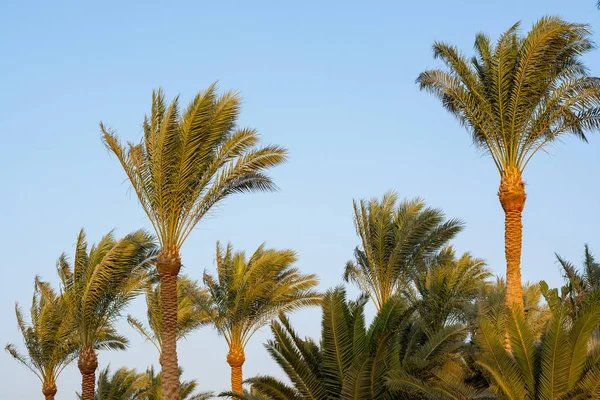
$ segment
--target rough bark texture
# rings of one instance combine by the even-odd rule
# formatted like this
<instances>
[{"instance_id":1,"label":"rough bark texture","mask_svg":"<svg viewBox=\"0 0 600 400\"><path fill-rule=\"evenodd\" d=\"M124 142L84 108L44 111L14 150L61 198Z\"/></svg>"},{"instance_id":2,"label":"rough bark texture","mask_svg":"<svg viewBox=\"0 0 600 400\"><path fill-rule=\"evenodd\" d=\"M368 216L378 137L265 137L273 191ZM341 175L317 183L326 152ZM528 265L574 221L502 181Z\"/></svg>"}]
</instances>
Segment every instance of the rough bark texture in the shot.
<instances>
[{"instance_id":1,"label":"rough bark texture","mask_svg":"<svg viewBox=\"0 0 600 400\"><path fill-rule=\"evenodd\" d=\"M44 395L46 400L54 400L55 396L57 392L57 388L55 383L44 383L42 387L42 392Z\"/></svg>"},{"instance_id":2,"label":"rough bark texture","mask_svg":"<svg viewBox=\"0 0 600 400\"><path fill-rule=\"evenodd\" d=\"M516 303L523 310L523 301L520 264L522 244L522 212L525 204L526 196L524 189L524 184L520 172L516 170L507 170L502 177L498 194L500 202L505 212L505 254L507 266L506 277L507 282L506 303L509 307Z\"/></svg>"},{"instance_id":3,"label":"rough bark texture","mask_svg":"<svg viewBox=\"0 0 600 400\"><path fill-rule=\"evenodd\" d=\"M93 348L87 347L83 347L81 350L78 361L78 366L82 376L82 400L94 400L95 382L95 372L98 366L97 354Z\"/></svg>"},{"instance_id":4,"label":"rough bark texture","mask_svg":"<svg viewBox=\"0 0 600 400\"><path fill-rule=\"evenodd\" d=\"M242 367L245 361L244 349L240 346L233 345L230 349L227 357L227 361L231 368L231 377L232 391L238 393L243 393L243 384Z\"/></svg>"},{"instance_id":5,"label":"rough bark texture","mask_svg":"<svg viewBox=\"0 0 600 400\"><path fill-rule=\"evenodd\" d=\"M161 400L179 400L180 394L180 388L176 342L177 338L177 276L181 267L181 260L177 249L173 248L168 251L163 250L159 255L157 261L157 269L159 274L161 285L162 342L162 352L160 360L162 368L162 387Z\"/></svg>"}]
</instances>

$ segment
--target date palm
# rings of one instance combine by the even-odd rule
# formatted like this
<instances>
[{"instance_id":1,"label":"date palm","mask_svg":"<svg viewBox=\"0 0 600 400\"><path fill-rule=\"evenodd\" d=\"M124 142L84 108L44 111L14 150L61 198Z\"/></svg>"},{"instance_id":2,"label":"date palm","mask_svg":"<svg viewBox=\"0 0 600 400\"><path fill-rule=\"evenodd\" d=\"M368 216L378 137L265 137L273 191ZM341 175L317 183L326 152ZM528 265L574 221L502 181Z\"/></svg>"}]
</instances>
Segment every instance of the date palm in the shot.
<instances>
[{"instance_id":1,"label":"date palm","mask_svg":"<svg viewBox=\"0 0 600 400\"><path fill-rule=\"evenodd\" d=\"M477 34L475 41L476 56L469 59L455 47L438 41L433 47L435 57L441 59L446 66L446 70L428 70L420 74L417 81L421 89L428 91L440 99L444 107L467 128L475 145L490 154L500 174L499 199L505 214L505 245L507 289L506 305L516 304L522 308L521 277L520 265L522 242L522 213L526 198L522 173L532 157L539 151L556 142L566 134L572 134L585 141L585 132L600 128L600 79L590 77L580 57L593 48L588 25L569 23L557 17L545 17L537 21L526 36L519 35L517 23L500 36L495 46L485 34Z\"/></svg>"},{"instance_id":2,"label":"date palm","mask_svg":"<svg viewBox=\"0 0 600 400\"><path fill-rule=\"evenodd\" d=\"M67 304L81 348L78 360L78 366L82 376L82 400L94 400L95 372L98 366L97 349L124 349L128 340L116 332L114 322L131 299L141 292L146 280L146 270L155 259L154 255L156 248L153 237L144 231L137 231L117 240L112 232L106 235L95 245L89 248L83 230L78 235L74 259L71 266L65 253L58 260L58 273L61 280L63 295Z\"/></svg>"},{"instance_id":3,"label":"date palm","mask_svg":"<svg viewBox=\"0 0 600 400\"><path fill-rule=\"evenodd\" d=\"M600 288L600 263L596 262L595 258L589 249L587 243L584 247L583 267L581 271L576 268L573 264L555 253L556 258L563 270L564 276L567 281L566 287L568 292L568 298L571 304L572 312L576 315L582 302L584 302L588 296L591 296L594 292L598 292Z\"/></svg>"},{"instance_id":4,"label":"date palm","mask_svg":"<svg viewBox=\"0 0 600 400\"><path fill-rule=\"evenodd\" d=\"M47 400L53 400L57 390L56 381L61 372L73 361L77 358L79 346L77 338L74 334L68 308L63 297L52 289L49 284L36 277L32 302L30 311L31 323L26 322L23 313L18 304L15 307L17 322L23 338L27 354L23 354L18 351L15 345L9 344L5 347L8 353L34 373L40 380L42 384L42 392Z\"/></svg>"},{"instance_id":5,"label":"date palm","mask_svg":"<svg viewBox=\"0 0 600 400\"><path fill-rule=\"evenodd\" d=\"M446 220L442 210L426 207L422 199L405 200L398 203L397 196L394 192L387 192L381 200L375 199L354 201L355 227L363 245L355 249L355 261L347 262L344 274L344 280L354 282L363 292L368 293L378 310L392 297L407 287L416 269L416 265L437 252L462 229L463 223L455 219Z\"/></svg>"},{"instance_id":6,"label":"date palm","mask_svg":"<svg viewBox=\"0 0 600 400\"><path fill-rule=\"evenodd\" d=\"M232 391L242 393L242 367L245 361L244 348L254 333L282 313L291 312L305 306L318 304L322 298L314 289L319 282L314 274L304 275L293 265L297 258L292 250L281 250L267 249L262 244L248 259L244 252L235 252L230 244L225 249L217 242L216 258L217 276L213 277L208 272L204 272L204 281L209 294L208 303L203 297L199 301L206 310L218 332L225 338L229 348L227 360L231 368Z\"/></svg>"},{"instance_id":7,"label":"date palm","mask_svg":"<svg viewBox=\"0 0 600 400\"><path fill-rule=\"evenodd\" d=\"M144 383L144 388L134 400L160 400L162 391L162 377L160 373L156 374L153 367L149 367L146 372L140 376ZM207 400L213 397L213 392L205 392L195 393L198 384L196 380L191 380L189 381L182 381L180 387L180 394L177 400ZM177 376L180 377L182 372L181 367Z\"/></svg>"},{"instance_id":8,"label":"date palm","mask_svg":"<svg viewBox=\"0 0 600 400\"><path fill-rule=\"evenodd\" d=\"M272 190L275 186L264 170L285 162L287 152L284 148L277 146L258 148L259 136L255 129L237 127L241 101L239 94L231 92L218 96L216 86L212 85L206 90L199 93L181 114L177 97L167 106L162 90L153 91L151 113L143 121L143 141L138 144L121 144L114 132L100 124L105 145L114 153L121 163L132 186L158 237L160 249L156 267L161 281L161 312L163 324L163 345L162 369L164 376L163 400L176 400L179 392L178 367L176 344L177 338L177 277L181 267L180 248L196 225L214 206L233 193Z\"/></svg>"},{"instance_id":9,"label":"date palm","mask_svg":"<svg viewBox=\"0 0 600 400\"><path fill-rule=\"evenodd\" d=\"M207 295L206 291L198 286L197 282L184 275L178 277L178 299L177 340L183 338L190 333L201 326L207 324L210 320L204 309L198 306L198 300ZM147 326L141 321L129 315L128 320L130 325L156 348L159 354L159 359L162 359L162 332L160 284L147 286L145 292L147 311Z\"/></svg>"},{"instance_id":10,"label":"date palm","mask_svg":"<svg viewBox=\"0 0 600 400\"><path fill-rule=\"evenodd\" d=\"M146 382L145 375L139 373L134 369L130 369L123 367L111 374L110 367L107 367L101 371L98 377L96 392L94 400L138 400Z\"/></svg>"}]
</instances>

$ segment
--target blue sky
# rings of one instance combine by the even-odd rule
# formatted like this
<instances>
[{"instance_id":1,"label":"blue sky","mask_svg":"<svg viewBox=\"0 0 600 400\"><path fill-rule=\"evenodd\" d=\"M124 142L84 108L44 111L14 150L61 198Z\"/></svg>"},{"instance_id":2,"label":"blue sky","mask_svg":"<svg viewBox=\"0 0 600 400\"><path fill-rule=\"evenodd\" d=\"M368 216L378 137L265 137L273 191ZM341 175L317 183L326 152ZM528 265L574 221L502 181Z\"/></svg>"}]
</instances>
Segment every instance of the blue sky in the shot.
<instances>
[{"instance_id":1,"label":"blue sky","mask_svg":"<svg viewBox=\"0 0 600 400\"><path fill-rule=\"evenodd\" d=\"M3 188L0 198L0 241L3 246L2 269L5 278L0 283L0 342L21 343L14 316L15 300L28 307L36 273L55 283L55 261L61 252L72 254L77 233L83 226L93 242L114 227L120 235L150 224L128 189L121 168L102 146L98 124L100 120L117 130L124 139L138 141L153 87L163 87L169 97L180 94L184 104L198 91L218 79L220 88L241 90L245 101L240 124L258 128L265 142L288 146L291 160L271 173L281 189L278 193L241 195L230 199L198 226L182 250L185 273L199 280L204 269L213 270L215 241L231 241L236 248L252 251L264 240L271 247L296 249L301 270L320 274L323 289L339 284L343 268L358 243L352 220L352 199L380 196L390 188L402 197L422 196L429 205L443 208L448 216L464 219L468 228L453 242L458 249L486 259L495 273L503 274L503 214L496 195L499 178L491 160L474 149L467 134L430 95L420 92L413 81L421 70L440 65L432 58L431 45L436 39L451 42L470 54L475 33L484 31L494 38L519 19L525 31L542 15L557 14L571 21L591 23L600 42L600 14L593 0L487 1L373 2L233 2L20 2L9 0L0 4L0 176ZM586 242L599 254L600 190L595 180L600 169L600 135L595 134L587 145L569 137L535 158L526 171L528 199L524 215L523 279L546 280L553 286L561 282L554 251L578 263ZM225 342L208 327L180 342L180 360L186 379L197 378L203 390L224 390L230 384ZM30 372L2 353L0 363L4 398L21 400L41 397L39 384ZM101 352L100 366L144 368L158 359L152 347L121 323L132 344L127 352ZM244 372L247 377L260 373L281 374L262 348L270 331L265 328L250 341ZM296 314L292 320L302 335L318 335L320 311L308 310ZM75 365L61 375L57 399L72 399L81 379ZM592 52L586 60L593 74L600 75L600 52ZM139 318L145 315L143 300L136 301L128 311Z\"/></svg>"}]
</instances>

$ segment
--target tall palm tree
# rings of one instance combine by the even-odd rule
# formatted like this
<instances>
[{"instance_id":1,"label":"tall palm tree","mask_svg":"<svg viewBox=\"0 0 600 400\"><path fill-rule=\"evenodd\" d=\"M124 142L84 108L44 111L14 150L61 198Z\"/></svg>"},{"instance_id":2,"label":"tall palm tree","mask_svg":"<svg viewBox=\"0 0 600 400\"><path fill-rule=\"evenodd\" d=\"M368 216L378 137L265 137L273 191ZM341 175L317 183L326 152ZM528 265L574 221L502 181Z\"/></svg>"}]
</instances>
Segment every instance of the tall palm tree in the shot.
<instances>
[{"instance_id":1,"label":"tall palm tree","mask_svg":"<svg viewBox=\"0 0 600 400\"><path fill-rule=\"evenodd\" d=\"M179 392L178 367L176 344L177 338L177 276L181 267L180 248L196 225L214 206L233 193L253 191L265 191L274 189L274 184L264 171L285 161L287 152L284 148L277 146L255 147L260 142L256 129L240 128L236 125L240 110L241 99L237 93L229 92L219 96L215 84L199 93L181 115L177 97L167 107L162 90L153 91L151 116L145 117L143 124L144 137L141 143L122 145L114 132L101 125L105 145L115 154L121 163L141 204L157 234L160 244L160 252L156 266L161 282L163 334L163 347L162 368L165 382L163 396L164 400L176 400Z\"/></svg>"},{"instance_id":2,"label":"tall palm tree","mask_svg":"<svg viewBox=\"0 0 600 400\"><path fill-rule=\"evenodd\" d=\"M67 306L62 296L54 291L49 284L36 277L32 302L30 311L31 323L27 323L18 303L15 307L17 322L23 338L27 355L21 354L13 344L9 344L5 347L7 352L33 372L42 381L42 392L47 400L53 400L57 390L56 381L61 372L73 361L77 358L79 346L77 338L74 334Z\"/></svg>"},{"instance_id":3,"label":"tall palm tree","mask_svg":"<svg viewBox=\"0 0 600 400\"><path fill-rule=\"evenodd\" d=\"M444 107L468 129L475 145L490 154L500 174L499 200L505 213L505 245L507 289L506 302L509 306L514 303L522 307L520 260L522 243L522 213L526 198L522 173L533 155L570 133L585 141L585 132L600 127L600 79L590 77L580 57L593 47L587 25L568 23L556 17L544 17L534 24L530 32L524 37L518 34L519 22L507 30L494 45L485 34L477 34L475 42L476 57L469 59L455 47L438 41L433 45L434 57L442 59L447 70L428 70L420 74L417 81L421 88L430 92L440 99Z\"/></svg>"},{"instance_id":4,"label":"tall palm tree","mask_svg":"<svg viewBox=\"0 0 600 400\"><path fill-rule=\"evenodd\" d=\"M144 383L144 388L134 400L160 400L162 391L162 377L161 373L156 374L153 367L151 365L141 377ZM177 400L207 400L213 397L213 392L205 392L195 393L198 384L196 380L192 380L190 381L182 381L180 387L180 394ZM182 372L181 367L177 376L180 377Z\"/></svg>"},{"instance_id":5,"label":"tall palm tree","mask_svg":"<svg viewBox=\"0 0 600 400\"><path fill-rule=\"evenodd\" d=\"M355 261L348 262L345 269L344 280L354 282L363 292L368 293L379 311L389 298L399 293L408 285L418 263L436 253L463 228L462 222L455 219L446 220L442 210L426 207L422 199L405 200L398 203L397 196L394 192L387 192L380 201L376 199L354 201L355 224L362 246L355 249Z\"/></svg>"},{"instance_id":6,"label":"tall palm tree","mask_svg":"<svg viewBox=\"0 0 600 400\"><path fill-rule=\"evenodd\" d=\"M63 295L70 311L81 347L78 362L78 366L82 376L82 400L94 400L95 372L98 366L96 349L124 349L128 340L116 332L114 322L131 299L141 292L146 280L146 270L153 261L156 247L152 236L141 230L132 233L119 240L115 239L112 232L104 236L99 243L88 249L85 234L82 229L78 236L74 259L71 266L65 253L58 260L58 271L62 285Z\"/></svg>"},{"instance_id":7,"label":"tall palm tree","mask_svg":"<svg viewBox=\"0 0 600 400\"><path fill-rule=\"evenodd\" d=\"M488 318L481 318L480 323L480 333L476 338L481 350L476 361L489 375L494 390L500 399L530 399L534 400L543 399L600 399L600 342L591 341L593 331L600 321L600 313L597 302L587 302L575 320L569 317L570 306L564 298L559 297L557 289L549 290L546 284L542 282L542 291L551 311L551 316L540 339L536 339L520 307L514 303L503 318L504 329L500 329ZM510 350L505 348L503 332L508 332L508 337L511 343Z\"/></svg>"},{"instance_id":8,"label":"tall palm tree","mask_svg":"<svg viewBox=\"0 0 600 400\"><path fill-rule=\"evenodd\" d=\"M210 320L204 309L198 305L198 299L208 296L206 290L200 288L196 282L184 275L178 277L178 299L177 340L183 338L190 333L201 326L207 324ZM147 308L147 326L139 320L129 315L128 320L129 324L156 348L159 354L159 360L162 359L163 346L162 345L162 331L160 284L147 286L145 292Z\"/></svg>"},{"instance_id":9,"label":"tall palm tree","mask_svg":"<svg viewBox=\"0 0 600 400\"><path fill-rule=\"evenodd\" d=\"M317 277L312 274L307 275L300 273L299 269L293 266L296 260L296 254L290 250L281 250L267 249L262 244L248 259L244 252L234 252L230 243L225 249L217 242L216 255L217 276L213 277L208 272L204 272L204 282L209 292L209 301L205 302L204 298L200 299L218 332L224 337L229 347L227 361L231 367L231 375L232 391L242 393L242 367L245 361L244 348L254 333L282 313L291 312L305 306L317 304L321 301L321 297L314 289L318 283Z\"/></svg>"}]
</instances>

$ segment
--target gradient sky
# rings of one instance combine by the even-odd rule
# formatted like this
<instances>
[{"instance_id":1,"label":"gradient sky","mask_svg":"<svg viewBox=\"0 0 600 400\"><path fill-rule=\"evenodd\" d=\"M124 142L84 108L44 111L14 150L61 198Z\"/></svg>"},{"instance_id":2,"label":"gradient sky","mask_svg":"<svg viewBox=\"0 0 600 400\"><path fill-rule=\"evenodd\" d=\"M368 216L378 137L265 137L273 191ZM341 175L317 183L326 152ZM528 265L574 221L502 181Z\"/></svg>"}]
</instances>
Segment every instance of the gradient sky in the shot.
<instances>
[{"instance_id":1,"label":"gradient sky","mask_svg":"<svg viewBox=\"0 0 600 400\"><path fill-rule=\"evenodd\" d=\"M218 79L220 89L240 89L245 101L240 123L257 128L266 142L288 146L292 159L271 173L281 189L278 193L240 195L229 199L197 227L182 250L185 273L199 280L204 269L213 270L215 241L231 241L235 248L253 251L263 240L271 247L296 249L302 271L319 273L322 289L340 284L343 268L358 243L353 226L352 199L380 196L387 190L396 190L400 197L422 196L429 205L443 208L448 216L464 219L468 228L453 242L458 249L486 259L495 273L503 274L503 214L496 196L499 178L491 160L472 147L467 134L433 97L419 91L413 81L422 69L440 66L432 57L431 46L436 39L451 42L470 54L475 33L485 30L493 39L519 19L525 31L542 15L557 14L571 21L591 23L600 42L600 14L593 0L508 0L501 3L476 0L413 2L390 1L212 2L35 2L4 0L0 6L0 177L3 188L0 198L0 237L4 278L0 282L0 342L22 344L14 316L14 301L29 307L35 274L56 283L55 262L61 252L72 254L77 233L84 226L91 243L115 227L119 236L149 225L135 198L129 194L123 170L102 146L98 124L101 120L118 131L123 139L139 140L143 115L149 110L151 90L161 85L169 98L180 93L184 104L198 91ZM525 280L545 280L557 286L561 277L553 256L555 251L579 264L585 242L599 253L600 190L596 182L600 167L600 135L594 134L587 145L571 137L535 157L525 173L528 197L524 214L523 273ZM225 341L207 327L179 343L180 362L186 379L197 378L202 390L227 390L229 379ZM3 398L20 400L42 397L36 377L2 352L0 359ZM110 363L114 369L125 365L142 369L158 360L154 349L125 324L120 324L132 343L128 352L101 352L100 368ZM261 372L282 375L262 347L270 332L266 327L250 341L244 370L246 378ZM73 399L81 380L75 364L59 378L57 400ZM318 309L297 313L292 320L300 333L315 336L320 332ZM600 51L593 52L586 59L593 74L600 74ZM138 318L146 315L141 298L127 310Z\"/></svg>"}]
</instances>

